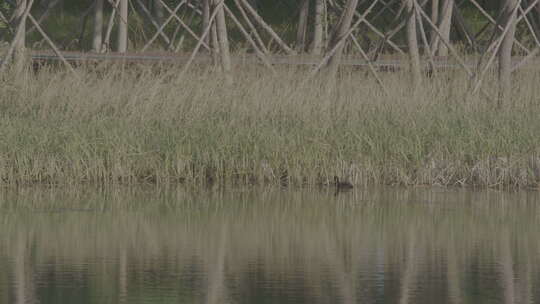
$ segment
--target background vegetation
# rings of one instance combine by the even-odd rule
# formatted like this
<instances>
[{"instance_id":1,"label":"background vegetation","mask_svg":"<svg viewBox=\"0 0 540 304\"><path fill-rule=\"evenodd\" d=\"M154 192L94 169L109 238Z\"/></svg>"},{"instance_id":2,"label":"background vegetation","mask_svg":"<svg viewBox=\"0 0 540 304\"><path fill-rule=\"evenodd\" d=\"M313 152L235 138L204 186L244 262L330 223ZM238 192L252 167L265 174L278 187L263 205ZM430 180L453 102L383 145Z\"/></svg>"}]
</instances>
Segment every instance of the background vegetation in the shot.
<instances>
[{"instance_id":1,"label":"background vegetation","mask_svg":"<svg viewBox=\"0 0 540 304\"><path fill-rule=\"evenodd\" d=\"M47 33L62 48L66 50L90 50L92 46L92 6L95 0L79 0L75 1L57 0L35 0L33 13L37 18L47 11L48 17L43 20L43 26ZM249 1L268 24L283 38L294 45L301 3L297 0L252 0ZM136 2L132 1L130 5L129 37L131 49L136 49L141 46L154 34L155 29L145 17L143 12ZM383 4L377 4L368 18L382 33L391 30L394 24L395 14L399 10L401 5L400 1L393 1L389 9L383 9ZM489 23L476 7L468 1L459 3L461 13L474 34ZM182 20L197 32L202 32L202 21L199 15L193 15L191 9L184 7L179 10L178 14ZM232 46L235 50L249 48L247 44L233 22L229 19L228 24ZM355 34L364 38L358 40L367 48L378 37L369 29L362 25ZM499 16L501 1L477 1L495 20ZM34 48L48 48L41 36L35 30L28 37L27 44ZM177 30L177 24L174 20L165 28L165 32L170 38L176 31L179 36L186 33ZM330 27L340 18L340 12L335 9L328 8ZM458 31L452 30L451 39L458 44L465 44L465 37ZM360 1L356 12L363 12L371 5L370 1ZM11 15L13 8L6 2L0 8L6 17ZM528 30L524 25L518 31L521 35L530 38L530 45L535 44ZM401 30L396 36L398 42L405 44L405 31ZM112 12L112 6L105 1L105 21ZM489 40L491 31L487 31L478 37L479 41ZM186 34L186 51L196 43ZM237 16L239 14L232 0L225 0ZM180 2L177 0L165 0L164 2L172 8ZM13 32L1 34L0 38L9 41ZM540 16L534 9L529 15L539 21ZM143 0L151 11L153 0ZM346 1L334 0L335 4L342 7ZM153 47L159 49L165 47L159 43L155 43ZM430 10L430 0L425 7L426 11ZM54 9L46 10L50 4L54 4ZM309 26L308 31L309 38L313 29ZM352 44L348 51L355 51ZM116 28L113 28L113 36L116 36ZM377 19L369 18L377 14ZM166 9L163 16L168 17ZM430 28L425 23L424 28ZM310 15L310 22L314 15ZM15 0L5 0L11 2ZM263 39L268 40L268 36Z\"/></svg>"},{"instance_id":2,"label":"background vegetation","mask_svg":"<svg viewBox=\"0 0 540 304\"><path fill-rule=\"evenodd\" d=\"M224 85L222 75L213 73L212 68L198 67L187 77L180 77L177 70L119 65L113 68L91 67L78 69L81 80L66 72L42 70L36 74L29 72L2 78L0 85L0 179L5 183L155 182L275 183L305 185L327 184L335 174L358 184L424 184L492 186L513 185L525 187L536 186L540 178L540 138L537 133L540 128L539 73L530 69L520 72L514 97L503 112L479 95L464 95L468 84L461 72L449 71L431 79L420 91L413 93L406 73L383 74L384 80L390 89L389 95L384 95L375 85L373 80L360 72L342 71L335 91L326 89L323 77L302 83L304 71L285 67L273 75L252 66L237 66L238 81L231 86Z\"/></svg>"}]
</instances>

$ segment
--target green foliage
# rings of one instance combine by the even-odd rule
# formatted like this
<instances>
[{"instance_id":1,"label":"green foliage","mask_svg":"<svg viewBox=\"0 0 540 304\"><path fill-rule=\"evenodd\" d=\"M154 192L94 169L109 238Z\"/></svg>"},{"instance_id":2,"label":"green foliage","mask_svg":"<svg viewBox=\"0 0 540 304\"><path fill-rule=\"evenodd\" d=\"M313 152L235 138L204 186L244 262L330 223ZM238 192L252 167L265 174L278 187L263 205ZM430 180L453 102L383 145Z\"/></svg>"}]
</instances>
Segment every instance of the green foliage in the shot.
<instances>
[{"instance_id":1,"label":"green foliage","mask_svg":"<svg viewBox=\"0 0 540 304\"><path fill-rule=\"evenodd\" d=\"M1 3L0 4L0 11L4 16L8 16L11 15L11 10L9 5L5 2ZM0 19L0 30L7 28L7 24L5 22L1 17Z\"/></svg>"},{"instance_id":2,"label":"green foliage","mask_svg":"<svg viewBox=\"0 0 540 304\"><path fill-rule=\"evenodd\" d=\"M92 12L88 16L85 32L81 36L80 31L84 19L81 14L88 11L93 2L92 0L65 1L50 12L50 16L44 20L42 24L45 31L60 48L66 50L88 50L91 45L91 36ZM290 45L295 44L298 12L298 0L259 0L250 2L255 5L258 12L263 18L277 33L286 42ZM145 18L139 6L134 1L131 7L139 13L130 13L129 28L130 49L136 49L142 46L155 33L155 29ZM372 14L366 16L369 20L379 31L384 33L390 30L401 2L397 1L392 4L392 9L385 9L382 3L375 7ZM489 22L477 8L467 2L462 5L460 10L473 32L477 32ZM163 31L169 37L175 37L177 44L182 37L182 46L179 51L189 50L196 44L196 40L183 30L177 31L178 25L176 21L172 20ZM178 13L186 24L197 33L201 28L201 20L189 7L183 6ZM246 40L234 23L229 21L228 25L232 50L246 49ZM533 37L522 22L516 35L527 46L534 46L534 41ZM361 26L358 30L365 42L370 45L380 38L373 31ZM329 33L332 34L332 25L337 23L340 17L338 11L334 9L328 9ZM27 37L27 44L33 48L40 48L36 43L42 41L41 36L35 31ZM486 2L481 5L491 16L497 16L498 4ZM492 31L488 30L476 38L481 48L489 42ZM168 45L159 36L151 48L166 49ZM404 32L402 31L394 35L393 42L401 44L404 38ZM38 1L32 13L40 13L47 3ZM371 5L370 1L360 2L358 12L364 11ZM452 39L456 44L464 43L463 38L454 32ZM169 7L173 8L181 1L175 0L163 0ZM112 12L111 5L105 4L105 21ZM269 35L263 31L259 31L263 41L272 41ZM232 0L227 0L231 10L239 14ZM8 6L4 0L0 6L0 10L9 10ZM308 37L312 37L313 28L308 29ZM0 23L0 29L6 28L6 24ZM343 5L343 1L335 1L339 5ZM169 16L166 8L163 15ZM355 52L352 47L346 51ZM270 42L270 50L275 50ZM153 1L143 1L149 4ZM9 11L4 14L10 16ZM376 13L378 17L374 19Z\"/></svg>"}]
</instances>

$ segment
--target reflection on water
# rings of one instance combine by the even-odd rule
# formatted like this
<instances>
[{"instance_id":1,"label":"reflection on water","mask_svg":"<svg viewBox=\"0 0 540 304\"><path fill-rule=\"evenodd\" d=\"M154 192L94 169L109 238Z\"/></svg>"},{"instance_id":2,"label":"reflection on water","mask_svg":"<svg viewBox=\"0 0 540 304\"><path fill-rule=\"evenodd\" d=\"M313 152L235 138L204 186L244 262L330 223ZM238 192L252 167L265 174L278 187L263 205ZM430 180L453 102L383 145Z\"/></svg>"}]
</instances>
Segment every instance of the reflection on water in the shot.
<instances>
[{"instance_id":1,"label":"reflection on water","mask_svg":"<svg viewBox=\"0 0 540 304\"><path fill-rule=\"evenodd\" d=\"M335 195L314 190L250 189L210 190L162 189L96 189L62 190L34 188L1 192L0 197L0 303L324 303L540 303L540 230L538 225L540 218L539 194L530 192L510 193L455 190L384 189L351 192Z\"/></svg>"}]
</instances>

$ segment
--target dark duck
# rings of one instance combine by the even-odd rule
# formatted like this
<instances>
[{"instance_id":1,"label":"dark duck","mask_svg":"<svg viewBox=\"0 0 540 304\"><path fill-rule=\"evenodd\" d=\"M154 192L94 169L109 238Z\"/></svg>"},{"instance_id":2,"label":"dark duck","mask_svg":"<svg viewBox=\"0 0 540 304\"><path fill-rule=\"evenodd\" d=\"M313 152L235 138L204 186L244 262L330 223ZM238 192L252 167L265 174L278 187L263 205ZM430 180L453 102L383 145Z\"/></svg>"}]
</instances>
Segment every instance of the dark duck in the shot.
<instances>
[{"instance_id":1,"label":"dark duck","mask_svg":"<svg viewBox=\"0 0 540 304\"><path fill-rule=\"evenodd\" d=\"M334 176L334 184L337 189L340 190L352 189L353 187L353 186L350 182L344 181L340 181L339 177L338 176Z\"/></svg>"}]
</instances>

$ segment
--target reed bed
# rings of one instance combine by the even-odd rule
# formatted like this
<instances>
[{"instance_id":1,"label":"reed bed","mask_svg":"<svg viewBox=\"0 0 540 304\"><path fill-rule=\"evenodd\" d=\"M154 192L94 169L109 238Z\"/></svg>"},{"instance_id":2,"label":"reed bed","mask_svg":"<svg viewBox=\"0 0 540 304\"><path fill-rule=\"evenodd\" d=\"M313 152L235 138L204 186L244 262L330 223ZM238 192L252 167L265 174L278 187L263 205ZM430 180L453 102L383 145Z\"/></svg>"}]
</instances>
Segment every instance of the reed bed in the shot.
<instances>
[{"instance_id":1,"label":"reed bed","mask_svg":"<svg viewBox=\"0 0 540 304\"><path fill-rule=\"evenodd\" d=\"M235 84L226 86L221 75L210 68L197 67L181 78L180 68L170 67L118 66L78 67L79 79L64 71L42 69L36 73L10 74L0 79L0 180L6 184L56 183L65 184L94 183L164 183L179 182L195 184L216 183L322 185L331 183L334 175L360 186L376 184L502 187L537 187L540 180L540 85L540 72L525 70L516 75L515 95L500 109L480 95L467 95L468 82L465 74L457 71L444 72L425 80L422 88L412 93L408 73L402 72L382 74L383 80L390 91L387 96L364 71L343 71L335 88L329 91L323 77L305 82L306 70L280 67L275 75L252 66L237 66L235 72ZM485 81L487 92L496 92L493 77Z\"/></svg>"}]
</instances>

